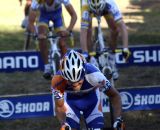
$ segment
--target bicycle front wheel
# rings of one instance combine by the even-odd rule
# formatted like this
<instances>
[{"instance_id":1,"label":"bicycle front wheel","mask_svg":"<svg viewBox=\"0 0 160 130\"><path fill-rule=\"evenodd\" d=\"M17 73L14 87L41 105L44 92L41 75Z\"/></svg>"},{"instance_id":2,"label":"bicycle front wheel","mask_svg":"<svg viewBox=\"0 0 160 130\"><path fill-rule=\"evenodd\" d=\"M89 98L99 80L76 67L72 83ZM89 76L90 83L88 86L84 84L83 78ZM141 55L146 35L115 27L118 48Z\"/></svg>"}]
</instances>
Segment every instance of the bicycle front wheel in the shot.
<instances>
[{"instance_id":1,"label":"bicycle front wheel","mask_svg":"<svg viewBox=\"0 0 160 130\"><path fill-rule=\"evenodd\" d=\"M28 31L28 34L25 36L24 47L23 49L26 50L28 50L30 45L31 39L31 34L30 36Z\"/></svg>"}]
</instances>

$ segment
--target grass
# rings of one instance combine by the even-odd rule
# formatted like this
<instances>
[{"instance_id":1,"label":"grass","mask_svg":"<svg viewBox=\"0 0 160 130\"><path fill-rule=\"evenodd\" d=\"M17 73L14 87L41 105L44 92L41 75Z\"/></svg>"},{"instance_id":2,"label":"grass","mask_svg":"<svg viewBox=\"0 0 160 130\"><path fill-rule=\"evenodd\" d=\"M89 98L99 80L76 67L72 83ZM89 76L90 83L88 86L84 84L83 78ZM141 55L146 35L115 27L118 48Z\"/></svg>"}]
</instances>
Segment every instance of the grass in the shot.
<instances>
[{"instance_id":1,"label":"grass","mask_svg":"<svg viewBox=\"0 0 160 130\"><path fill-rule=\"evenodd\" d=\"M8 29L8 30L4 28L4 30L0 30L0 42L1 44L0 51L4 51L15 50L22 50L24 41L24 36L23 34L24 32L20 30L16 30L15 32L15 29L11 30L13 29ZM5 29L5 33L4 31Z\"/></svg>"}]
</instances>

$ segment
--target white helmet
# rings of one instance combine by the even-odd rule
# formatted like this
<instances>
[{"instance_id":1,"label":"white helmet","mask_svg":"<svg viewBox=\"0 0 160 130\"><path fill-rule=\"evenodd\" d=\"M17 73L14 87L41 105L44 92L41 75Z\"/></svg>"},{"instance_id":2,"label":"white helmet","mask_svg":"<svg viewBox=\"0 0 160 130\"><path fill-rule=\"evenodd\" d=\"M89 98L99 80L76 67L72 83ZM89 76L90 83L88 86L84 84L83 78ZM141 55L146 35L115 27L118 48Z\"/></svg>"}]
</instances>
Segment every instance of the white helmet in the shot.
<instances>
[{"instance_id":1,"label":"white helmet","mask_svg":"<svg viewBox=\"0 0 160 130\"><path fill-rule=\"evenodd\" d=\"M99 13L103 11L105 7L106 3L105 0L88 0L88 2L90 10L94 12L95 13Z\"/></svg>"},{"instance_id":2,"label":"white helmet","mask_svg":"<svg viewBox=\"0 0 160 130\"><path fill-rule=\"evenodd\" d=\"M84 75L84 70L85 72L84 66L85 60L84 56L83 56L79 53L73 50L72 50L68 53L67 53L61 61L60 65L61 67L62 76L67 80L68 80L72 82L76 82L80 80Z\"/></svg>"}]
</instances>

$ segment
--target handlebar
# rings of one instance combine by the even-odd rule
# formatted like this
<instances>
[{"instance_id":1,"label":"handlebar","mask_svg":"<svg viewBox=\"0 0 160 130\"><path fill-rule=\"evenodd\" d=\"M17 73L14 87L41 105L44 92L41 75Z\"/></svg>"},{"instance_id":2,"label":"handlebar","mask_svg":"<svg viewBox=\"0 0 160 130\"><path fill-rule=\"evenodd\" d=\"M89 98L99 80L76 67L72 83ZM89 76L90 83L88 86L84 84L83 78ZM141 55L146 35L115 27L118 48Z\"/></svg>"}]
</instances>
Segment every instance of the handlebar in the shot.
<instances>
[{"instance_id":1,"label":"handlebar","mask_svg":"<svg viewBox=\"0 0 160 130\"><path fill-rule=\"evenodd\" d=\"M55 38L60 38L65 37L63 38L73 36L73 33L71 31L68 36L62 36L58 34L49 34L45 37L48 39L50 38L57 39ZM39 38L38 37L38 34L27 32L26 31L25 35L28 35L34 38L35 39Z\"/></svg>"},{"instance_id":2,"label":"handlebar","mask_svg":"<svg viewBox=\"0 0 160 130\"><path fill-rule=\"evenodd\" d=\"M109 53L113 52L112 50L108 49L105 48L103 51L91 52L88 54L91 56L95 56L100 55L104 53ZM115 53L122 53L123 50L121 49L116 49L114 52Z\"/></svg>"}]
</instances>

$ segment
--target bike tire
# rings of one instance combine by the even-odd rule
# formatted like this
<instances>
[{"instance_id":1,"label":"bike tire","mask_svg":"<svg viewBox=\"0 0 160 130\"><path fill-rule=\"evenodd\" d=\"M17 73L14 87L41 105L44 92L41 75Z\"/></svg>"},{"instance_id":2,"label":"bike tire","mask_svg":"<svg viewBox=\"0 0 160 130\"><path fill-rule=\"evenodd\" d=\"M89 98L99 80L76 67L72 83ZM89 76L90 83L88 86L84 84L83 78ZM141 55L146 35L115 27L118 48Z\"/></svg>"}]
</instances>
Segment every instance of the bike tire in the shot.
<instances>
[{"instance_id":1,"label":"bike tire","mask_svg":"<svg viewBox=\"0 0 160 130\"><path fill-rule=\"evenodd\" d=\"M31 39L31 35L27 35L26 35L24 44L24 48L22 49L27 50L28 50L30 45ZM29 32L27 33L29 34Z\"/></svg>"},{"instance_id":2,"label":"bike tire","mask_svg":"<svg viewBox=\"0 0 160 130\"><path fill-rule=\"evenodd\" d=\"M56 52L53 58L53 59L55 63L55 67L56 69L54 73L53 71L54 75L59 69L60 61L60 57Z\"/></svg>"},{"instance_id":3,"label":"bike tire","mask_svg":"<svg viewBox=\"0 0 160 130\"><path fill-rule=\"evenodd\" d=\"M93 48L96 52L100 51L100 47L99 43L100 45L98 38L98 27L95 27L94 30L94 48Z\"/></svg>"},{"instance_id":4,"label":"bike tire","mask_svg":"<svg viewBox=\"0 0 160 130\"><path fill-rule=\"evenodd\" d=\"M100 52L102 50L100 44L98 36L99 32L98 31L98 27L95 27L94 30L94 47L96 52ZM103 69L105 66L101 67L100 69L103 73L108 80L109 78L109 80L114 87L114 82L111 72L113 72L108 69L104 70ZM109 102L110 106L110 119L111 119L110 123L111 127L109 128L103 129L106 130L113 130L113 126L112 128L114 120L113 117L113 109L111 104L111 100L109 98L109 100L110 104ZM107 64L106 66L108 66ZM99 64L99 61L98 62Z\"/></svg>"}]
</instances>

